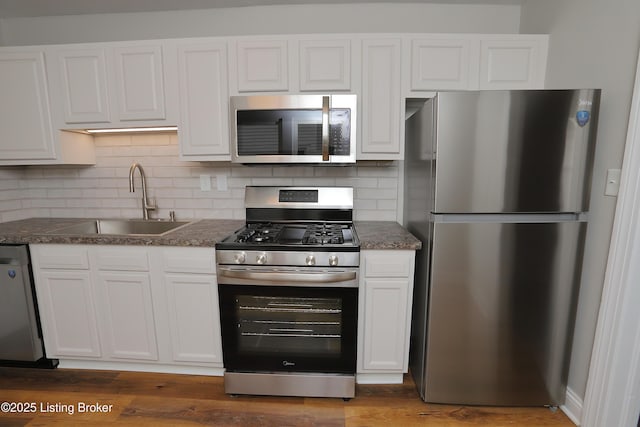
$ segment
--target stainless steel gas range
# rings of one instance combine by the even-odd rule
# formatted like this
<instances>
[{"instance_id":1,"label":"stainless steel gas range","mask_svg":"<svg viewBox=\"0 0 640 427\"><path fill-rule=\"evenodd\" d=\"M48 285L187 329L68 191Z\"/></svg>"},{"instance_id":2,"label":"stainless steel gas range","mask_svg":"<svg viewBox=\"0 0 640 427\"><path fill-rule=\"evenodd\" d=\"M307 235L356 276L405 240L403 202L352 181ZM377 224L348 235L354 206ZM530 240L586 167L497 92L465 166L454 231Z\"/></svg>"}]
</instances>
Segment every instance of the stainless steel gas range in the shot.
<instances>
[{"instance_id":1,"label":"stainless steel gas range","mask_svg":"<svg viewBox=\"0 0 640 427\"><path fill-rule=\"evenodd\" d=\"M219 286L225 380L225 392L231 394L275 395L352 398L355 394L356 351L359 262L359 241L353 225L353 189L342 187L247 187L245 197L247 225L216 245L217 275Z\"/></svg>"}]
</instances>

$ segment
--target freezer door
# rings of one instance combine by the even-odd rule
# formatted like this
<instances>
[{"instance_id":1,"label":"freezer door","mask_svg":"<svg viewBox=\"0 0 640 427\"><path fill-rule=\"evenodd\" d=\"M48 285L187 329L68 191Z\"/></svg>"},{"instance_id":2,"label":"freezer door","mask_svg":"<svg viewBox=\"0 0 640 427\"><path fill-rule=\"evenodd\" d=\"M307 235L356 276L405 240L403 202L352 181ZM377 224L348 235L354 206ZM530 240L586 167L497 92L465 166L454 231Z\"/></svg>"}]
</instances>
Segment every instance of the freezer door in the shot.
<instances>
[{"instance_id":1,"label":"freezer door","mask_svg":"<svg viewBox=\"0 0 640 427\"><path fill-rule=\"evenodd\" d=\"M600 90L529 90L524 91L440 92L435 99L436 107L436 204L434 211L442 213L563 212L585 212L588 208Z\"/></svg>"},{"instance_id":2,"label":"freezer door","mask_svg":"<svg viewBox=\"0 0 640 427\"><path fill-rule=\"evenodd\" d=\"M570 341L578 286L583 242L586 224L578 222L556 223L435 223L434 228L433 253L430 276L426 370L426 401L438 403L492 405L558 405L564 402Z\"/></svg>"}]
</instances>

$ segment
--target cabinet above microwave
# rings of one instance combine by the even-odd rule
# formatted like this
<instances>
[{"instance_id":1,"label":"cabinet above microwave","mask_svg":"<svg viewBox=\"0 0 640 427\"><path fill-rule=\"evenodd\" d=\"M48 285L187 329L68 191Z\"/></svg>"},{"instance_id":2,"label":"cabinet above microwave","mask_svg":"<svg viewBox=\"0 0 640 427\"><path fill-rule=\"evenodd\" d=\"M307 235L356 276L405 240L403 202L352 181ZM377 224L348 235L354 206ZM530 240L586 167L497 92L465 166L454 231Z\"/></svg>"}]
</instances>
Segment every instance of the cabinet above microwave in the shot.
<instances>
[{"instance_id":1,"label":"cabinet above microwave","mask_svg":"<svg viewBox=\"0 0 640 427\"><path fill-rule=\"evenodd\" d=\"M230 133L232 148L232 161L238 163L316 163L321 164L354 163L356 159L356 142L357 96L353 94L329 95L233 96L230 100Z\"/></svg>"}]
</instances>

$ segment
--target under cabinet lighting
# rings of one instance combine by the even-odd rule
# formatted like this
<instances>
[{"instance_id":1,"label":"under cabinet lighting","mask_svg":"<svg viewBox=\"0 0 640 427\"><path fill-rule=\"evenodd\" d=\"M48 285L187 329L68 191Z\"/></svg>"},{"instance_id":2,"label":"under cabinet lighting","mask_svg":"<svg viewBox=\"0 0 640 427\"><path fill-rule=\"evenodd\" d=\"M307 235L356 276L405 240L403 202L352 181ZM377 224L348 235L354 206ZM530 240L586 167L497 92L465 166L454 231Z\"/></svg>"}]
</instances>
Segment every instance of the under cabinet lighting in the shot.
<instances>
[{"instance_id":1,"label":"under cabinet lighting","mask_svg":"<svg viewBox=\"0 0 640 427\"><path fill-rule=\"evenodd\" d=\"M124 128L102 129L87 129L86 132L90 134L107 133L131 133L152 132L156 132L177 131L177 126L168 126L164 127L151 127L129 128Z\"/></svg>"}]
</instances>

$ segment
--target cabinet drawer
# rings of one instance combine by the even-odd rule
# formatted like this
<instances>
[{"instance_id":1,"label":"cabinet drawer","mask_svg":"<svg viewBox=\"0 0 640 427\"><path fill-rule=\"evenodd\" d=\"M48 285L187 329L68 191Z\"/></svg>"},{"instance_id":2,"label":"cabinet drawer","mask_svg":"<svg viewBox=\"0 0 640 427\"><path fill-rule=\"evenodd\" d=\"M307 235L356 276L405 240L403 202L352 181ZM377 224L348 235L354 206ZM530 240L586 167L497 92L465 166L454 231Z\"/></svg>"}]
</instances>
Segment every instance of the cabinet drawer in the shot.
<instances>
[{"instance_id":1,"label":"cabinet drawer","mask_svg":"<svg viewBox=\"0 0 640 427\"><path fill-rule=\"evenodd\" d=\"M115 247L113 248L103 248L96 250L95 257L96 264L99 270L124 271L149 271L149 263L148 252L146 248Z\"/></svg>"},{"instance_id":2,"label":"cabinet drawer","mask_svg":"<svg viewBox=\"0 0 640 427\"><path fill-rule=\"evenodd\" d=\"M215 257L215 253L213 249L205 248L169 248L163 250L163 264L165 272L203 273L204 274L215 274L216 270Z\"/></svg>"},{"instance_id":3,"label":"cabinet drawer","mask_svg":"<svg viewBox=\"0 0 640 427\"><path fill-rule=\"evenodd\" d=\"M412 256L415 252L411 251L409 255L403 251L397 251L387 250L385 251L373 251L363 253L364 261L364 271L365 277L407 277L411 276L413 259Z\"/></svg>"},{"instance_id":4,"label":"cabinet drawer","mask_svg":"<svg viewBox=\"0 0 640 427\"><path fill-rule=\"evenodd\" d=\"M86 247L63 245L31 245L31 251L33 256L36 261L39 268L46 269L63 269L86 270L89 268L88 251Z\"/></svg>"}]
</instances>

